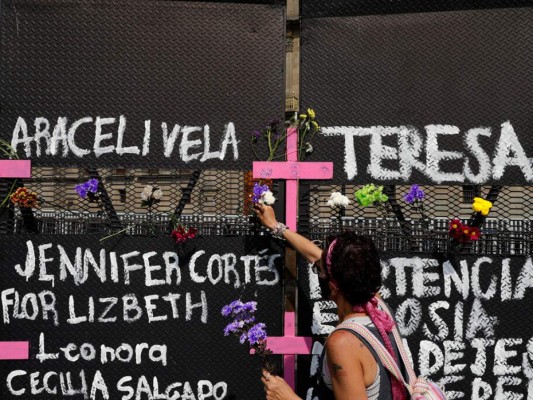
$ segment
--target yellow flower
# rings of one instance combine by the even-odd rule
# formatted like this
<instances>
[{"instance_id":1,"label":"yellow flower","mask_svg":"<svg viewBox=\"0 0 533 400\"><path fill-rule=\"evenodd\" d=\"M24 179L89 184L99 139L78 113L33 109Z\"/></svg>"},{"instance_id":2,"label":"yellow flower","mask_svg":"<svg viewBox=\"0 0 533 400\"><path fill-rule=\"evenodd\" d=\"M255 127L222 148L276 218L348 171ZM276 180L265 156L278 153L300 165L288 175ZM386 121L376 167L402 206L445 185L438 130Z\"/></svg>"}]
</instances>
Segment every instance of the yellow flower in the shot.
<instances>
[{"instance_id":1,"label":"yellow flower","mask_svg":"<svg viewBox=\"0 0 533 400\"><path fill-rule=\"evenodd\" d=\"M306 119L308 115L306 114L301 114L298 116L302 119Z\"/></svg>"},{"instance_id":2,"label":"yellow flower","mask_svg":"<svg viewBox=\"0 0 533 400\"><path fill-rule=\"evenodd\" d=\"M311 123L316 130L318 131L320 128L317 122L315 121L311 121Z\"/></svg>"},{"instance_id":3,"label":"yellow flower","mask_svg":"<svg viewBox=\"0 0 533 400\"><path fill-rule=\"evenodd\" d=\"M488 215L489 212L493 205L490 201L483 199L479 197L475 197L472 205L472 209L477 212L479 212L484 216Z\"/></svg>"},{"instance_id":4,"label":"yellow flower","mask_svg":"<svg viewBox=\"0 0 533 400\"><path fill-rule=\"evenodd\" d=\"M308 114L310 119L312 120L315 119L316 115L314 110L310 108L308 108L307 111Z\"/></svg>"}]
</instances>

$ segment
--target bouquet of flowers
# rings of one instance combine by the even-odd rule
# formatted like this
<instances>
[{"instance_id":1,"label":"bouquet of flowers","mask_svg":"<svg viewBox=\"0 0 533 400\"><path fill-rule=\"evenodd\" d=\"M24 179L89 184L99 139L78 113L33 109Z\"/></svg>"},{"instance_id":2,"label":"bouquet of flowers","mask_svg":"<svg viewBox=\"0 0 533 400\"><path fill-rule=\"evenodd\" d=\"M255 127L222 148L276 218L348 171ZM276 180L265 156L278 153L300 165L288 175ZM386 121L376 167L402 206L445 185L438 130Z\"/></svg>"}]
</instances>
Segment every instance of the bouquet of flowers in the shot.
<instances>
[{"instance_id":1,"label":"bouquet of flowers","mask_svg":"<svg viewBox=\"0 0 533 400\"><path fill-rule=\"evenodd\" d=\"M20 187L10 195L10 199L13 204L21 208L34 208L39 206L39 199L36 192L34 192L24 187Z\"/></svg>"},{"instance_id":2,"label":"bouquet of flowers","mask_svg":"<svg viewBox=\"0 0 533 400\"><path fill-rule=\"evenodd\" d=\"M404 201L412 207L416 212L420 213L422 225L425 229L429 229L429 222L427 217L425 213L424 206L425 193L423 189L421 189L419 185L413 184L410 188L408 193L404 194L403 197Z\"/></svg>"},{"instance_id":3,"label":"bouquet of flowers","mask_svg":"<svg viewBox=\"0 0 533 400\"><path fill-rule=\"evenodd\" d=\"M372 184L365 185L354 193L355 198L358 204L363 207L375 207L385 218L388 213L388 209L387 209L389 197L383 193L383 186L376 186Z\"/></svg>"},{"instance_id":4,"label":"bouquet of flowers","mask_svg":"<svg viewBox=\"0 0 533 400\"><path fill-rule=\"evenodd\" d=\"M472 207L473 211L478 212L483 216L487 216L489 213L493 205L490 201L483 199L479 197L474 197Z\"/></svg>"},{"instance_id":5,"label":"bouquet of flowers","mask_svg":"<svg viewBox=\"0 0 533 400\"><path fill-rule=\"evenodd\" d=\"M141 194L141 206L146 207L150 209L154 205L159 203L163 195L162 191L156 186L146 185L143 190Z\"/></svg>"},{"instance_id":6,"label":"bouquet of flowers","mask_svg":"<svg viewBox=\"0 0 533 400\"><path fill-rule=\"evenodd\" d=\"M88 197L86 196L92 197L98 193L98 189L99 183L98 179L94 178L92 178L85 182L80 184L75 185L75 189L79 196L84 199Z\"/></svg>"},{"instance_id":7,"label":"bouquet of flowers","mask_svg":"<svg viewBox=\"0 0 533 400\"><path fill-rule=\"evenodd\" d=\"M333 191L330 196L330 197L327 202L327 205L334 209L343 209L347 207L350 203L350 201L347 196L346 196L339 192Z\"/></svg>"},{"instance_id":8,"label":"bouquet of flowers","mask_svg":"<svg viewBox=\"0 0 533 400\"><path fill-rule=\"evenodd\" d=\"M252 198L252 204L260 204L273 205L276 199L267 184L262 185L257 182L254 183Z\"/></svg>"},{"instance_id":9,"label":"bouquet of flowers","mask_svg":"<svg viewBox=\"0 0 533 400\"><path fill-rule=\"evenodd\" d=\"M281 121L275 118L270 121L264 130L254 130L251 135L251 142L252 150L257 160L261 159L257 153L256 144L261 141L265 141L268 154L265 160L270 161L285 156L285 149L281 145L287 137L288 132L287 129L291 127L296 127L298 131L298 160L303 161L307 155L312 154L313 148L311 142L316 133L320 131L320 127L316 120L316 114L313 109L308 108L306 113L299 114L295 113L289 120L285 121L285 127L280 127Z\"/></svg>"},{"instance_id":10,"label":"bouquet of flowers","mask_svg":"<svg viewBox=\"0 0 533 400\"><path fill-rule=\"evenodd\" d=\"M371 206L379 207L388 201L388 196L382 193L383 186L376 186L373 184L367 184L360 189L355 192L355 197L359 205L364 207Z\"/></svg>"},{"instance_id":11,"label":"bouquet of flowers","mask_svg":"<svg viewBox=\"0 0 533 400\"><path fill-rule=\"evenodd\" d=\"M475 226L471 226L462 223L460 219L455 218L450 221L448 234L455 241L460 244L465 244L470 242L479 240L481 233L480 228Z\"/></svg>"},{"instance_id":12,"label":"bouquet of flowers","mask_svg":"<svg viewBox=\"0 0 533 400\"><path fill-rule=\"evenodd\" d=\"M187 227L181 223L175 215L171 215L171 220L173 228L171 233L171 237L173 238L176 243L180 244L184 243L190 239L197 237L198 229L194 227Z\"/></svg>"},{"instance_id":13,"label":"bouquet of flowers","mask_svg":"<svg viewBox=\"0 0 533 400\"><path fill-rule=\"evenodd\" d=\"M267 349L266 342L267 336L265 323L257 323L254 314L257 308L257 303L253 301L244 303L239 300L235 300L222 308L222 315L226 317L230 317L234 320L224 328L224 335L228 336L231 334L238 336L241 344L248 342L250 347L260 359L262 364L262 368L274 374L275 366L270 360L271 350Z\"/></svg>"},{"instance_id":14,"label":"bouquet of flowers","mask_svg":"<svg viewBox=\"0 0 533 400\"><path fill-rule=\"evenodd\" d=\"M171 237L173 238L176 243L183 243L190 239L192 239L196 237L198 231L197 228L191 227L188 228L182 225L178 225L176 226L175 226L171 233Z\"/></svg>"},{"instance_id":15,"label":"bouquet of flowers","mask_svg":"<svg viewBox=\"0 0 533 400\"><path fill-rule=\"evenodd\" d=\"M475 197L472 206L472 210L478 214L482 218L472 218L467 224L463 224L460 219L454 218L450 221L449 226L448 234L459 247L470 242L477 241L481 238L481 231L479 226L483 221L484 217L488 215L493 205L490 201L483 199L479 197Z\"/></svg>"},{"instance_id":16,"label":"bouquet of flowers","mask_svg":"<svg viewBox=\"0 0 533 400\"><path fill-rule=\"evenodd\" d=\"M425 197L425 193L417 184L413 184L410 188L409 192L403 196L404 199L406 203L410 204L416 207L421 206L422 206L422 202Z\"/></svg>"}]
</instances>

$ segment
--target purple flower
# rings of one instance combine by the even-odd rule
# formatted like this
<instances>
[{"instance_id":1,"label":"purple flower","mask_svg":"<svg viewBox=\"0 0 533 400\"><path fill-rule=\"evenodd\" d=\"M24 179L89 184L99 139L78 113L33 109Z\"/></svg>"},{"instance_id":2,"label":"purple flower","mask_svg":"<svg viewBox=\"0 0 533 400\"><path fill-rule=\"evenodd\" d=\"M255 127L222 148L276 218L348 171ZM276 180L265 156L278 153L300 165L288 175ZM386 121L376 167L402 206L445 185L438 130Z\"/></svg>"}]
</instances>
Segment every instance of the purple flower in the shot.
<instances>
[{"instance_id":1,"label":"purple flower","mask_svg":"<svg viewBox=\"0 0 533 400\"><path fill-rule=\"evenodd\" d=\"M417 184L413 184L410 189L408 193L403 196L404 200L409 204L411 204L416 201L425 199L425 194L423 190Z\"/></svg>"},{"instance_id":2,"label":"purple flower","mask_svg":"<svg viewBox=\"0 0 533 400\"><path fill-rule=\"evenodd\" d=\"M254 183L252 201L254 204L259 202L260 201L263 194L264 193L270 190L268 186L269 185L260 185L260 184L256 182Z\"/></svg>"},{"instance_id":3,"label":"purple flower","mask_svg":"<svg viewBox=\"0 0 533 400\"><path fill-rule=\"evenodd\" d=\"M240 323L239 321L233 321L225 327L224 331L224 335L227 336L231 333L237 332L240 329L244 326L244 323Z\"/></svg>"},{"instance_id":4,"label":"purple flower","mask_svg":"<svg viewBox=\"0 0 533 400\"><path fill-rule=\"evenodd\" d=\"M243 305L243 304L240 300L236 300L231 303L230 303L228 307L230 308L232 314L238 314L240 311Z\"/></svg>"},{"instance_id":5,"label":"purple flower","mask_svg":"<svg viewBox=\"0 0 533 400\"><path fill-rule=\"evenodd\" d=\"M273 352L267 348L266 337L267 339L266 326L264 323L255 323L255 318L253 315L257 308L257 302L253 301L244 303L239 300L235 300L222 308L222 315L233 317L233 321L224 328L224 336L232 334L239 337L239 341L242 345L248 340L250 348L255 349L255 354L259 356L263 364L263 368L273 372L275 367L269 359L269 355Z\"/></svg>"},{"instance_id":6,"label":"purple flower","mask_svg":"<svg viewBox=\"0 0 533 400\"><path fill-rule=\"evenodd\" d=\"M97 193L98 191L98 186L99 182L98 179L94 178L92 178L85 183L86 186L88 191L93 193Z\"/></svg>"},{"instance_id":7,"label":"purple flower","mask_svg":"<svg viewBox=\"0 0 533 400\"><path fill-rule=\"evenodd\" d=\"M257 302L253 301L248 302L243 304L240 300L235 300L228 305L224 306L221 312L223 316L228 316L232 315L236 317L240 320L244 320L249 319L254 317L251 314L256 311L257 307Z\"/></svg>"},{"instance_id":8,"label":"purple flower","mask_svg":"<svg viewBox=\"0 0 533 400\"><path fill-rule=\"evenodd\" d=\"M250 343L250 345L253 345L267 338L267 334L265 330L266 326L264 323L258 323L250 328L248 332L248 339Z\"/></svg>"},{"instance_id":9,"label":"purple flower","mask_svg":"<svg viewBox=\"0 0 533 400\"><path fill-rule=\"evenodd\" d=\"M221 313L222 313L223 316L229 316L231 314L232 310L232 309L229 305L225 305L222 309Z\"/></svg>"},{"instance_id":10,"label":"purple flower","mask_svg":"<svg viewBox=\"0 0 533 400\"><path fill-rule=\"evenodd\" d=\"M252 133L252 137L255 138L260 138L261 136L261 132L258 130L254 130Z\"/></svg>"},{"instance_id":11,"label":"purple flower","mask_svg":"<svg viewBox=\"0 0 533 400\"><path fill-rule=\"evenodd\" d=\"M98 187L99 183L98 179L94 178L92 178L85 182L80 184L75 185L75 189L79 196L83 198L86 198L88 193L97 193L98 191Z\"/></svg>"},{"instance_id":12,"label":"purple flower","mask_svg":"<svg viewBox=\"0 0 533 400\"><path fill-rule=\"evenodd\" d=\"M87 194L87 189L85 185L86 184L79 184L75 186L75 189L79 196L83 198L86 198Z\"/></svg>"},{"instance_id":13,"label":"purple flower","mask_svg":"<svg viewBox=\"0 0 533 400\"><path fill-rule=\"evenodd\" d=\"M242 304L242 309L245 311L252 313L256 311L257 309L257 302L253 301L252 301Z\"/></svg>"},{"instance_id":14,"label":"purple flower","mask_svg":"<svg viewBox=\"0 0 533 400\"><path fill-rule=\"evenodd\" d=\"M403 196L403 197L405 201L409 204L412 204L415 200L414 196L413 196L409 193Z\"/></svg>"}]
</instances>

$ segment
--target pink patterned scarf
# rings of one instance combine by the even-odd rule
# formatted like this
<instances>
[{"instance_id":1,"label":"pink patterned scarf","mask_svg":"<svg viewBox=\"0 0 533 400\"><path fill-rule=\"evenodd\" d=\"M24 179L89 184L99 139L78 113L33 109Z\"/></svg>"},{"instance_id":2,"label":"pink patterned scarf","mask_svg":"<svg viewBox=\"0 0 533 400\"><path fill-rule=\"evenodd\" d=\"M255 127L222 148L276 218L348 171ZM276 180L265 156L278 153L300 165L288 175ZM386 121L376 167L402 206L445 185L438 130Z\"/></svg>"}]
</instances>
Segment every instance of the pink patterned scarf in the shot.
<instances>
[{"instance_id":1,"label":"pink patterned scarf","mask_svg":"<svg viewBox=\"0 0 533 400\"><path fill-rule=\"evenodd\" d=\"M391 332L395 324L389 314L382 310L378 309L378 301L376 297L373 297L372 299L363 305L358 305L353 307L353 311L359 313L366 313L370 318L378 330L379 333L382 338L386 348L396 362L398 364L398 360L392 346L392 344L387 333ZM396 400L404 400L407 398L405 389L402 383L390 374L391 379L393 399Z\"/></svg>"}]
</instances>

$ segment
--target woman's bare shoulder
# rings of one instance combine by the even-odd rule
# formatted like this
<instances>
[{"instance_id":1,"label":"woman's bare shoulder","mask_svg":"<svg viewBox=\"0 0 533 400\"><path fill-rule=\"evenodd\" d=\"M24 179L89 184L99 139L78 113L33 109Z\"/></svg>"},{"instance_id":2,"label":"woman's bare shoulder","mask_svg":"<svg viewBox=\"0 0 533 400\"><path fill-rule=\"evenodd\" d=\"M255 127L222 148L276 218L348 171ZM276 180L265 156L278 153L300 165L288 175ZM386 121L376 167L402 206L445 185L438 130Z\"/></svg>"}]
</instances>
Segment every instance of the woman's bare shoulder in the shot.
<instances>
[{"instance_id":1,"label":"woman's bare shoulder","mask_svg":"<svg viewBox=\"0 0 533 400\"><path fill-rule=\"evenodd\" d=\"M354 349L354 345L362 344L361 340L356 336L348 331L346 330L340 329L332 332L328 338L326 342L326 349L331 350L344 351Z\"/></svg>"}]
</instances>

